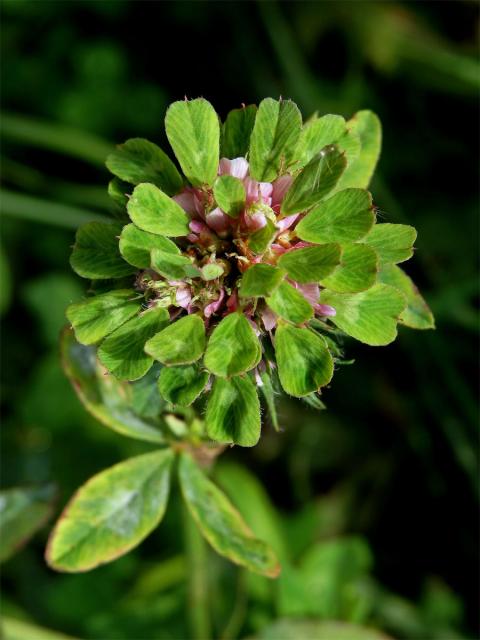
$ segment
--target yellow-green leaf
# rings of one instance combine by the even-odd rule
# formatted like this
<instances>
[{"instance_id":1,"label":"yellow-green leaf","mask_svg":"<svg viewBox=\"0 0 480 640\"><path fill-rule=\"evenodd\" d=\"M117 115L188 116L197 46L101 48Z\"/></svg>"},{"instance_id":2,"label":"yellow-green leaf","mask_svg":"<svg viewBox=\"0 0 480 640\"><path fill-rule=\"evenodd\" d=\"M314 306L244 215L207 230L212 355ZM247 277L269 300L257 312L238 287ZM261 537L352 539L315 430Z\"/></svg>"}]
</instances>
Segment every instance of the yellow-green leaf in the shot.
<instances>
[{"instance_id":1,"label":"yellow-green leaf","mask_svg":"<svg viewBox=\"0 0 480 640\"><path fill-rule=\"evenodd\" d=\"M313 317L313 310L310 304L300 292L287 282L283 281L266 300L269 307L278 315L286 320L295 324L301 324Z\"/></svg>"},{"instance_id":2,"label":"yellow-green leaf","mask_svg":"<svg viewBox=\"0 0 480 640\"><path fill-rule=\"evenodd\" d=\"M120 278L134 273L135 269L124 260L120 254L118 244L118 237L121 233L122 225L115 223L90 222L80 227L76 233L75 243L70 260L71 267L77 274L85 278L98 279Z\"/></svg>"},{"instance_id":3,"label":"yellow-green leaf","mask_svg":"<svg viewBox=\"0 0 480 640\"><path fill-rule=\"evenodd\" d=\"M158 381L158 388L163 398L168 402L174 405L189 406L197 399L204 389L209 379L209 374L205 371L201 371L195 366L180 366L176 367L166 367L162 369Z\"/></svg>"},{"instance_id":4,"label":"yellow-green leaf","mask_svg":"<svg viewBox=\"0 0 480 640\"><path fill-rule=\"evenodd\" d=\"M223 318L214 330L208 342L204 360L206 368L217 376L227 377L237 375L253 368L260 361L261 353L259 341L252 327L244 315L240 312L234 312Z\"/></svg>"},{"instance_id":5,"label":"yellow-green leaf","mask_svg":"<svg viewBox=\"0 0 480 640\"><path fill-rule=\"evenodd\" d=\"M340 262L341 255L342 251L340 245L335 243L321 245L291 250L282 255L277 264L287 271L289 277L293 280L302 284L318 282L331 273Z\"/></svg>"},{"instance_id":6,"label":"yellow-green leaf","mask_svg":"<svg viewBox=\"0 0 480 640\"><path fill-rule=\"evenodd\" d=\"M214 184L214 195L217 205L228 215L233 218L237 218L245 207L246 194L243 182L239 179L230 175L222 175L217 178Z\"/></svg>"},{"instance_id":7,"label":"yellow-green leaf","mask_svg":"<svg viewBox=\"0 0 480 640\"><path fill-rule=\"evenodd\" d=\"M153 184L146 183L142 183L135 188L127 206L129 216L136 226L145 231L162 236L173 237L184 236L189 233L188 217L184 210L171 198Z\"/></svg>"},{"instance_id":8,"label":"yellow-green leaf","mask_svg":"<svg viewBox=\"0 0 480 640\"><path fill-rule=\"evenodd\" d=\"M342 254L340 263L331 275L321 280L321 284L325 287L334 291L341 292L356 292L366 290L375 284L378 270L378 258L376 253L372 248L365 244L357 243L342 244Z\"/></svg>"},{"instance_id":9,"label":"yellow-green leaf","mask_svg":"<svg viewBox=\"0 0 480 640\"><path fill-rule=\"evenodd\" d=\"M432 312L416 286L408 275L399 266L390 264L382 267L378 275L379 281L395 288L402 292L405 296L407 301L407 307L401 314L399 320L404 325L414 329L431 329L435 328L435 321Z\"/></svg>"},{"instance_id":10,"label":"yellow-green leaf","mask_svg":"<svg viewBox=\"0 0 480 640\"><path fill-rule=\"evenodd\" d=\"M221 156L230 159L234 159L238 157L245 157L249 148L251 133L254 125L257 109L256 105L248 105L241 108L230 111L223 126L223 133L221 143Z\"/></svg>"},{"instance_id":11,"label":"yellow-green leaf","mask_svg":"<svg viewBox=\"0 0 480 640\"><path fill-rule=\"evenodd\" d=\"M270 295L280 283L285 275L283 270L271 265L259 263L253 265L243 274L239 289L239 293L240 297L264 297Z\"/></svg>"},{"instance_id":12,"label":"yellow-green leaf","mask_svg":"<svg viewBox=\"0 0 480 640\"><path fill-rule=\"evenodd\" d=\"M180 251L176 244L165 237L144 231L138 228L133 224L129 224L123 227L120 237L119 244L120 252L124 259L130 264L140 269L146 269L150 267L151 261L150 253L152 249L160 249L167 252L179 255Z\"/></svg>"},{"instance_id":13,"label":"yellow-green leaf","mask_svg":"<svg viewBox=\"0 0 480 640\"><path fill-rule=\"evenodd\" d=\"M383 223L374 225L374 226L364 240L364 242L370 245L377 252L381 264L402 262L408 260L413 254L413 245L416 239L417 235L416 229L412 226L400 224Z\"/></svg>"},{"instance_id":14,"label":"yellow-green leaf","mask_svg":"<svg viewBox=\"0 0 480 640\"><path fill-rule=\"evenodd\" d=\"M200 358L205 348L206 339L205 334L205 328L203 320L197 314L190 314L172 323L148 340L145 346L145 352L166 365L172 365L189 364L194 362Z\"/></svg>"}]
</instances>

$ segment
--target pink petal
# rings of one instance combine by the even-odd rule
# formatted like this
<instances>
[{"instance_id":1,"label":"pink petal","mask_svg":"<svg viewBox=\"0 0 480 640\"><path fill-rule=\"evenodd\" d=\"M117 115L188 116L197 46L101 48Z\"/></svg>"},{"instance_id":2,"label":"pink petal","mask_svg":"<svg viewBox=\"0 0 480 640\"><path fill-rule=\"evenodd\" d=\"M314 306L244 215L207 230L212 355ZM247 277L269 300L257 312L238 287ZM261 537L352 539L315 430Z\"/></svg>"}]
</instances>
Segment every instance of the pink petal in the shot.
<instances>
[{"instance_id":1,"label":"pink petal","mask_svg":"<svg viewBox=\"0 0 480 640\"><path fill-rule=\"evenodd\" d=\"M237 290L234 290L234 291L230 296L227 301L226 304L227 307L230 312L234 312L237 309L238 305L238 297Z\"/></svg>"},{"instance_id":2,"label":"pink petal","mask_svg":"<svg viewBox=\"0 0 480 640\"><path fill-rule=\"evenodd\" d=\"M205 317L209 318L212 314L216 313L220 307L224 298L225 294L223 289L221 289L219 298L217 300L210 303L205 307L204 312Z\"/></svg>"},{"instance_id":3,"label":"pink petal","mask_svg":"<svg viewBox=\"0 0 480 640\"><path fill-rule=\"evenodd\" d=\"M244 212L243 221L246 227L250 230L255 231L262 228L267 224L267 220L264 214L259 212L260 213L255 213L251 216L248 212Z\"/></svg>"},{"instance_id":4,"label":"pink petal","mask_svg":"<svg viewBox=\"0 0 480 640\"><path fill-rule=\"evenodd\" d=\"M195 196L193 190L189 188L185 188L182 192L172 198L178 204L183 208L186 213L192 214L196 213Z\"/></svg>"},{"instance_id":5,"label":"pink petal","mask_svg":"<svg viewBox=\"0 0 480 640\"><path fill-rule=\"evenodd\" d=\"M213 229L218 232L224 231L229 228L230 224L230 218L218 207L206 215L206 221L209 227Z\"/></svg>"},{"instance_id":6,"label":"pink petal","mask_svg":"<svg viewBox=\"0 0 480 640\"><path fill-rule=\"evenodd\" d=\"M189 288L185 287L179 287L176 291L176 304L183 308L187 309L189 307L191 300L191 293Z\"/></svg>"},{"instance_id":7,"label":"pink petal","mask_svg":"<svg viewBox=\"0 0 480 640\"><path fill-rule=\"evenodd\" d=\"M330 305L322 304L314 304L314 309L317 314L329 317L333 317L336 316L336 312L335 308L331 307Z\"/></svg>"},{"instance_id":8,"label":"pink petal","mask_svg":"<svg viewBox=\"0 0 480 640\"><path fill-rule=\"evenodd\" d=\"M273 206L281 204L286 193L290 187L293 181L293 177L289 174L282 176L272 183L272 204Z\"/></svg>"},{"instance_id":9,"label":"pink petal","mask_svg":"<svg viewBox=\"0 0 480 640\"><path fill-rule=\"evenodd\" d=\"M297 213L282 219L278 220L277 219L276 225L279 230L279 234L291 227L297 219L300 214Z\"/></svg>"},{"instance_id":10,"label":"pink petal","mask_svg":"<svg viewBox=\"0 0 480 640\"><path fill-rule=\"evenodd\" d=\"M218 175L230 175L237 178L241 180L245 179L248 173L249 165L246 159L241 157L231 160L223 157L220 161Z\"/></svg>"},{"instance_id":11,"label":"pink petal","mask_svg":"<svg viewBox=\"0 0 480 640\"><path fill-rule=\"evenodd\" d=\"M272 187L271 183L258 182L249 177L244 180L244 184L246 192L246 199L247 205L252 204L260 200L268 205L270 200L269 197L272 192Z\"/></svg>"},{"instance_id":12,"label":"pink petal","mask_svg":"<svg viewBox=\"0 0 480 640\"><path fill-rule=\"evenodd\" d=\"M277 321L275 313L269 308L267 306L261 314L263 324L267 332L268 331L272 331L276 326Z\"/></svg>"},{"instance_id":13,"label":"pink petal","mask_svg":"<svg viewBox=\"0 0 480 640\"><path fill-rule=\"evenodd\" d=\"M302 284L294 283L299 292L304 296L307 301L313 305L317 303L320 295L320 290L318 285L314 283L308 284Z\"/></svg>"},{"instance_id":14,"label":"pink petal","mask_svg":"<svg viewBox=\"0 0 480 640\"><path fill-rule=\"evenodd\" d=\"M271 248L276 254L281 255L285 253L286 253L287 249L278 244L273 244L272 243Z\"/></svg>"}]
</instances>

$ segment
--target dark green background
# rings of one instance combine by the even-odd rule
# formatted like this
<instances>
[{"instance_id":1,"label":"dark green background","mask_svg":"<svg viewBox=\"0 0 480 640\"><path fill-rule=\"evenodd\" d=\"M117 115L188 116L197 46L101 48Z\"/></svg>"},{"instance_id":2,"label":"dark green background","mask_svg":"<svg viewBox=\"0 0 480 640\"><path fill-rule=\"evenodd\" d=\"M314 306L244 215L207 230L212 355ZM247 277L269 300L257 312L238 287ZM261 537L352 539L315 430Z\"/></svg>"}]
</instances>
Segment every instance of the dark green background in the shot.
<instances>
[{"instance_id":1,"label":"dark green background","mask_svg":"<svg viewBox=\"0 0 480 640\"><path fill-rule=\"evenodd\" d=\"M475 637L478 595L478 486L476 380L477 359L478 121L478 5L473 2L102 2L2 0L2 50L2 162L3 189L36 197L36 204L12 205L11 198L3 196L2 243L11 277L3 284L2 379L2 483L4 487L53 481L58 487L58 507L94 472L142 449L101 427L84 413L59 368L56 343L67 303L81 295L83 284L71 273L68 262L74 224L44 203L50 201L103 213L109 208L106 196L107 171L101 166L102 143L90 162L78 158L69 134L54 128L62 123L111 144L142 135L164 146L163 117L168 103L184 97L206 96L224 118L229 109L270 96L292 97L305 114L334 112L349 117L360 108L377 111L384 126L383 154L371 189L383 221L414 224L419 233L415 258L406 266L436 313L437 331L421 333L401 329L398 342L381 350L347 342L347 354L357 362L338 371L331 389L323 393L328 410L317 414L296 402L284 401L281 410L285 431L280 436L267 427L260 445L253 450L236 449L225 454L258 474L277 508L292 520L323 497L335 505L331 534L358 533L371 545L377 582L415 603L421 617L424 587L433 581L450 594L433 607L447 617L457 637ZM175 506L164 524L139 550L115 564L82 576L59 576L46 569L42 556L46 529L2 569L5 610L47 626L89 638L179 638L185 635L182 584L153 601L128 599L131 587L151 565L181 552ZM242 632L249 633L276 616L270 609L258 618L258 605L252 597ZM403 624L383 627L398 637L417 638L418 632ZM38 119L53 127L43 138L31 124ZM433 630L431 638L452 638Z\"/></svg>"}]
</instances>

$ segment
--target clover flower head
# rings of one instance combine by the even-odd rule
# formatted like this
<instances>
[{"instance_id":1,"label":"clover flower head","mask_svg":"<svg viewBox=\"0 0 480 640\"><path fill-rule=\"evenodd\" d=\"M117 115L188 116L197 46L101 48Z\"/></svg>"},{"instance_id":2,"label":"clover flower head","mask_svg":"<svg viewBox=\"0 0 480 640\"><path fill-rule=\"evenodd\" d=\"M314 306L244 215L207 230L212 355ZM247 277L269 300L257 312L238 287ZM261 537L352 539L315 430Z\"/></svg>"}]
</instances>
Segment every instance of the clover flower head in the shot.
<instances>
[{"instance_id":1,"label":"clover flower head","mask_svg":"<svg viewBox=\"0 0 480 640\"><path fill-rule=\"evenodd\" d=\"M339 116L314 117L304 124L294 102L267 98L257 108L253 105L230 112L223 126L211 105L204 99L176 102L168 109L165 122L167 136L183 174L159 147L143 139L130 139L107 158L107 166L115 176L108 189L117 203L118 221L112 224L90 223L78 230L71 263L76 273L95 282L94 294L66 312L80 344L96 345L98 360L116 379L131 381L144 379L155 362L159 363L158 391L170 408L187 407L194 403L205 404L205 436L217 442L253 446L261 436L260 392L276 427L275 396L280 390L318 406L318 394L331 381L335 364L342 361L341 335L348 335L370 345L385 345L395 339L398 321L418 329L433 326L431 313L411 281L397 264L411 257L416 233L412 226L376 222L375 209L367 187L379 153L380 135L378 119L370 112L359 112L349 123Z\"/></svg>"}]
</instances>

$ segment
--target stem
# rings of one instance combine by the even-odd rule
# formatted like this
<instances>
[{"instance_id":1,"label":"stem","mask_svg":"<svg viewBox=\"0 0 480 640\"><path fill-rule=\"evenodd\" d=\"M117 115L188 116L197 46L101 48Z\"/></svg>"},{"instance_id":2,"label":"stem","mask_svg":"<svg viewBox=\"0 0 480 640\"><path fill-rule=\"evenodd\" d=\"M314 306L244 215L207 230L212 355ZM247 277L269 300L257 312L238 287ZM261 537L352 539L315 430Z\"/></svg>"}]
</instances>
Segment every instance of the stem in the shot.
<instances>
[{"instance_id":1,"label":"stem","mask_svg":"<svg viewBox=\"0 0 480 640\"><path fill-rule=\"evenodd\" d=\"M208 600L208 569L207 564L208 558L206 545L188 509L184 506L184 533L188 572L188 592L189 604L188 611L192 640L209 640L211 636L211 627Z\"/></svg>"},{"instance_id":2,"label":"stem","mask_svg":"<svg viewBox=\"0 0 480 640\"><path fill-rule=\"evenodd\" d=\"M246 584L247 574L244 569L239 569L238 572L237 589L234 606L229 620L221 636L221 640L234 640L238 635L244 622L247 609L247 599Z\"/></svg>"}]
</instances>

